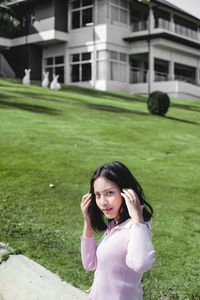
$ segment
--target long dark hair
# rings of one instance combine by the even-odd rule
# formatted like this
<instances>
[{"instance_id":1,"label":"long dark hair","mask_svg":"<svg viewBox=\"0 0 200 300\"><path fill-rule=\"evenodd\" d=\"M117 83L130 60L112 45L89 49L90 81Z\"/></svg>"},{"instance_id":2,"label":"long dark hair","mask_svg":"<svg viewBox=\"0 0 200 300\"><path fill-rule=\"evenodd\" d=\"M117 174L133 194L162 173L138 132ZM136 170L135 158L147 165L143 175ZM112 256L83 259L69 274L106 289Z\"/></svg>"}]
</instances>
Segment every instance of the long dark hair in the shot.
<instances>
[{"instance_id":1,"label":"long dark hair","mask_svg":"<svg viewBox=\"0 0 200 300\"><path fill-rule=\"evenodd\" d=\"M140 201L141 205L147 206L143 208L143 217L145 222L150 220L153 214L153 209L150 204L146 202L144 194L142 188L138 182L129 170L125 165L117 161L114 162L107 163L97 168L92 177L90 182L91 186L90 192L92 195L92 200L88 210L90 216L92 228L96 231L101 231L106 229L107 227L104 216L103 212L99 209L96 203L96 200L94 192L94 181L99 177L104 177L110 181L114 182L118 186L121 192L125 188L129 188L133 189L136 193ZM123 198L122 204L119 210L119 220L118 224L119 224L127 220L130 216L124 199ZM145 208L148 207L150 211Z\"/></svg>"}]
</instances>

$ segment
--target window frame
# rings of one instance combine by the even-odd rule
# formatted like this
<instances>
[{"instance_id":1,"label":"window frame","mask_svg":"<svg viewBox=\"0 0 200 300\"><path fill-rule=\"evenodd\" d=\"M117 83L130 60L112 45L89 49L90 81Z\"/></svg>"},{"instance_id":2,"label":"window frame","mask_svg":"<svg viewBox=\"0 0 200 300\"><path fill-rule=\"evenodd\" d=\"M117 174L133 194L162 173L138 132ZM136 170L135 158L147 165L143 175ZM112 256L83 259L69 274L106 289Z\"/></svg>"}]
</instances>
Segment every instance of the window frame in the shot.
<instances>
[{"instance_id":1,"label":"window frame","mask_svg":"<svg viewBox=\"0 0 200 300\"><path fill-rule=\"evenodd\" d=\"M80 52L78 53L71 53L70 56L70 81L71 83L78 82L87 82L92 80L92 52ZM85 65L86 65L89 64L90 66L90 79L84 80L83 79L83 70ZM73 66L78 66L79 74L78 73L79 80L72 80L73 78L72 79L73 70ZM75 55L79 56L79 60L75 61L73 61L73 56ZM84 55L89 56L91 56L87 59L84 59Z\"/></svg>"},{"instance_id":2,"label":"window frame","mask_svg":"<svg viewBox=\"0 0 200 300\"><path fill-rule=\"evenodd\" d=\"M65 56L63 55L55 55L53 56L45 56L43 59L43 71L47 71L51 73L50 69L51 71L52 69L52 74L59 75L61 75L56 73L56 68L60 68L63 67L63 81L61 77L59 77L59 80L64 83L65 81ZM62 56L63 62L61 63L56 63L56 58L61 58ZM47 64L47 60L50 59L52 60L52 62L51 64ZM50 79L51 81L51 78Z\"/></svg>"},{"instance_id":3,"label":"window frame","mask_svg":"<svg viewBox=\"0 0 200 300\"><path fill-rule=\"evenodd\" d=\"M78 1L76 0L71 0L70 2L71 20L71 29L74 30L79 28L83 28L88 26L86 25L89 24L93 23L94 15L93 17L94 11L94 0L90 0L92 1L92 4L87 5L83 6L83 1L85 0L79 0L80 2L80 6L75 8L73 8L73 2ZM86 10L91 10L91 20L88 21L90 22L84 23L83 24L84 18L84 14ZM73 26L73 14L75 13L79 13L79 25L76 27ZM77 23L78 25L78 22Z\"/></svg>"}]
</instances>

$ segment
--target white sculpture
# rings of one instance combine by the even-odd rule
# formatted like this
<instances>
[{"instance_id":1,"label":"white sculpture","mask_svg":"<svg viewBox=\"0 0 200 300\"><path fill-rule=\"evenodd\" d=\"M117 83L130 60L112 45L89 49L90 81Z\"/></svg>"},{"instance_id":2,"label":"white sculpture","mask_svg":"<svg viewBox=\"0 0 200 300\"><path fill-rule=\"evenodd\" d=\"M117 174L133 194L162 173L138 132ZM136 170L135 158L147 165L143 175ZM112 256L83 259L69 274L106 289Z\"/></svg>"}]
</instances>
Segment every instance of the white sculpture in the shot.
<instances>
[{"instance_id":1,"label":"white sculpture","mask_svg":"<svg viewBox=\"0 0 200 300\"><path fill-rule=\"evenodd\" d=\"M61 87L60 83L58 83L58 81L59 75L57 75L53 74L53 79L50 85L50 89L54 90L58 90L62 88Z\"/></svg>"},{"instance_id":2,"label":"white sculpture","mask_svg":"<svg viewBox=\"0 0 200 300\"><path fill-rule=\"evenodd\" d=\"M43 72L44 77L42 83L42 87L44 88L48 88L49 84L49 72Z\"/></svg>"},{"instance_id":3,"label":"white sculpture","mask_svg":"<svg viewBox=\"0 0 200 300\"><path fill-rule=\"evenodd\" d=\"M30 85L30 75L31 69L26 69L24 70L25 72L25 76L23 78L22 83L25 85Z\"/></svg>"}]
</instances>

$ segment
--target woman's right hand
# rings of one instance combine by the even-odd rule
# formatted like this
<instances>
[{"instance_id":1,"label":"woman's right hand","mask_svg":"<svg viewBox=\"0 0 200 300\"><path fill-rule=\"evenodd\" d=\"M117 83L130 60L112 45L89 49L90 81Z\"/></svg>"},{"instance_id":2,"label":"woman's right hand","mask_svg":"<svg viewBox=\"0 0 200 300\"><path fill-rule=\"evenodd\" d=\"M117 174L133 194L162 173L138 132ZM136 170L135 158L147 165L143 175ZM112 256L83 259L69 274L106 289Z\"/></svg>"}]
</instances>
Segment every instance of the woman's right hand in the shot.
<instances>
[{"instance_id":1,"label":"woman's right hand","mask_svg":"<svg viewBox=\"0 0 200 300\"><path fill-rule=\"evenodd\" d=\"M89 194L86 194L82 197L81 208L83 216L85 221L90 221L90 218L88 210L90 204L92 199L91 193L87 193Z\"/></svg>"},{"instance_id":2,"label":"woman's right hand","mask_svg":"<svg viewBox=\"0 0 200 300\"><path fill-rule=\"evenodd\" d=\"M89 214L88 209L92 199L92 196L90 192L82 197L81 208L84 219L84 224L83 235L81 236L86 237L90 237L94 234Z\"/></svg>"}]
</instances>

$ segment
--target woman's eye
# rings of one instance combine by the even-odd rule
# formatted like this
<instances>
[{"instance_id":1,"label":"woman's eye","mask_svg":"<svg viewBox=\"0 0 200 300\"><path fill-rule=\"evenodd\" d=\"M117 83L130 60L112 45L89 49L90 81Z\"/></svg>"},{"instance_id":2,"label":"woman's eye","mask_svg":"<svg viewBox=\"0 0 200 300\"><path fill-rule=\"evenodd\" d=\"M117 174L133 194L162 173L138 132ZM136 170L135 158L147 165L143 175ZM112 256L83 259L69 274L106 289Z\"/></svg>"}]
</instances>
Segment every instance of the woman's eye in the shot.
<instances>
[{"instance_id":1,"label":"woman's eye","mask_svg":"<svg viewBox=\"0 0 200 300\"><path fill-rule=\"evenodd\" d=\"M114 193L111 191L110 191L106 194L111 195Z\"/></svg>"},{"instance_id":2,"label":"woman's eye","mask_svg":"<svg viewBox=\"0 0 200 300\"><path fill-rule=\"evenodd\" d=\"M95 194L96 198L99 198L101 196L99 194Z\"/></svg>"}]
</instances>

